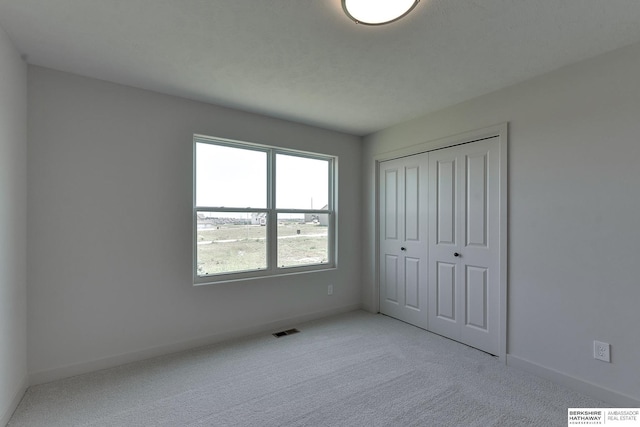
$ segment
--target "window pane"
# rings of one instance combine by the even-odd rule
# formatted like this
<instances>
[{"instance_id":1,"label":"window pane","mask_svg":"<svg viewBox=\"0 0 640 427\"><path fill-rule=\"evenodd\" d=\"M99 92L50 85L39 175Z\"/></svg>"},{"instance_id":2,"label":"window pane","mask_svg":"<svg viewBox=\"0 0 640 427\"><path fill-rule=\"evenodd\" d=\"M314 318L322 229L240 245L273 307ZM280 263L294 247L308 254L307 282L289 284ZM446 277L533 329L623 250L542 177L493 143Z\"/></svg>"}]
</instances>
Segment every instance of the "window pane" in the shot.
<instances>
[{"instance_id":1,"label":"window pane","mask_svg":"<svg viewBox=\"0 0 640 427\"><path fill-rule=\"evenodd\" d=\"M206 207L266 208L267 200L266 182L267 178L267 156L266 152L201 143L196 143L196 205Z\"/></svg>"},{"instance_id":2,"label":"window pane","mask_svg":"<svg viewBox=\"0 0 640 427\"><path fill-rule=\"evenodd\" d=\"M280 213L278 217L277 238L278 236L278 267L289 267L305 265L322 264L328 263L329 254L328 247L328 215L304 214L284 214Z\"/></svg>"},{"instance_id":3,"label":"window pane","mask_svg":"<svg viewBox=\"0 0 640 427\"><path fill-rule=\"evenodd\" d=\"M282 154L276 154L276 196L277 200L276 207L280 209L327 209L329 197L329 160L312 159Z\"/></svg>"},{"instance_id":4,"label":"window pane","mask_svg":"<svg viewBox=\"0 0 640 427\"><path fill-rule=\"evenodd\" d=\"M266 222L267 213L227 212L208 212L198 211L197 216L197 276L204 276L234 272L266 269L267 265Z\"/></svg>"}]
</instances>

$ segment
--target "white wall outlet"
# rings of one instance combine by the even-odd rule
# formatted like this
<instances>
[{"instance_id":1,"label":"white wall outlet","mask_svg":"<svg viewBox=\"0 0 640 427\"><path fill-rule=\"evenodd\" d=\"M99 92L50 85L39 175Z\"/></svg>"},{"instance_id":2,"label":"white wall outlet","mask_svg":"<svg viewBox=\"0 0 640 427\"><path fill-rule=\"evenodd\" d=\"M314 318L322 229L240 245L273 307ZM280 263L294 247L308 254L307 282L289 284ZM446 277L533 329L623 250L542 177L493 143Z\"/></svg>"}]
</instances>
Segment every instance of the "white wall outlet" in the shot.
<instances>
[{"instance_id":1,"label":"white wall outlet","mask_svg":"<svg viewBox=\"0 0 640 427\"><path fill-rule=\"evenodd\" d=\"M333 295L333 285L328 285L327 291L327 295Z\"/></svg>"},{"instance_id":2,"label":"white wall outlet","mask_svg":"<svg viewBox=\"0 0 640 427\"><path fill-rule=\"evenodd\" d=\"M610 363L610 344L598 341L594 341L594 358L600 360Z\"/></svg>"}]
</instances>

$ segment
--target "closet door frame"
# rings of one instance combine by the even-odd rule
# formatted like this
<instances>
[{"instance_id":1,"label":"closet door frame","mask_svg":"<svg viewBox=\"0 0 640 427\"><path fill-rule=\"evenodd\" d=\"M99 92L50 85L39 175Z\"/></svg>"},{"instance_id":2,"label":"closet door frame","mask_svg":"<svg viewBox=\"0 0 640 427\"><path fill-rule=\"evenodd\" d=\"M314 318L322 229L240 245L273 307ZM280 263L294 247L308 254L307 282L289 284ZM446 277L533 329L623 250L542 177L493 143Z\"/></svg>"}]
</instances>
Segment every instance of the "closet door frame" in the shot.
<instances>
[{"instance_id":1,"label":"closet door frame","mask_svg":"<svg viewBox=\"0 0 640 427\"><path fill-rule=\"evenodd\" d=\"M508 122L435 140L430 141L378 155L374 157L375 165L375 258L374 311L380 312L379 298L380 292L380 235L379 192L380 188L379 179L379 167L381 162L463 144L494 137L498 137L500 166L499 175L499 243L500 247L499 252L500 263L499 276L499 282L500 296L499 300L500 322L499 326L500 348L498 355L500 362L507 364L507 324L508 304L507 291L508 287L507 280L508 253L507 249L508 239L507 235L508 229L508 174Z\"/></svg>"}]
</instances>

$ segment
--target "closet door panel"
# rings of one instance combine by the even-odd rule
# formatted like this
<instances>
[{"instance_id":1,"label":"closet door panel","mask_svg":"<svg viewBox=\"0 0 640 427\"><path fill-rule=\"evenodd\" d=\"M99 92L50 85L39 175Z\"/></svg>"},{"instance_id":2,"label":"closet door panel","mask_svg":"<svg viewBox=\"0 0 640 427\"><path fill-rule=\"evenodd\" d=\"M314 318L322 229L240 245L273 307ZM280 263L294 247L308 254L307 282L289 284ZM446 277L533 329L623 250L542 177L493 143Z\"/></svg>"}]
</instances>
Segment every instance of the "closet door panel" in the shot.
<instances>
[{"instance_id":1,"label":"closet door panel","mask_svg":"<svg viewBox=\"0 0 640 427\"><path fill-rule=\"evenodd\" d=\"M380 312L387 315L423 328L427 329L427 298L428 292L427 261L427 234L428 230L427 219L428 190L427 185L427 154L420 154L414 156L383 162L379 166L380 185L379 200L380 238Z\"/></svg>"},{"instance_id":2,"label":"closet door panel","mask_svg":"<svg viewBox=\"0 0 640 427\"><path fill-rule=\"evenodd\" d=\"M429 330L494 354L498 354L500 337L499 324L500 315L499 248L499 142L497 137L429 152L430 183L429 216L430 237L429 248Z\"/></svg>"}]
</instances>

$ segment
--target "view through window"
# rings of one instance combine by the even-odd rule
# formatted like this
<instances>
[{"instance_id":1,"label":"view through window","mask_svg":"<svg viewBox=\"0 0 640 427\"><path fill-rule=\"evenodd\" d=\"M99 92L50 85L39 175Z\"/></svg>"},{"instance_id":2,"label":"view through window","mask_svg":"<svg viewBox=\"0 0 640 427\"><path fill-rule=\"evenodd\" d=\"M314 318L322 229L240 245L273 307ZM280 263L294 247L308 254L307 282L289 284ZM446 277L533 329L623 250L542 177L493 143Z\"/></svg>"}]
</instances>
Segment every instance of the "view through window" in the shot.
<instances>
[{"instance_id":1,"label":"view through window","mask_svg":"<svg viewBox=\"0 0 640 427\"><path fill-rule=\"evenodd\" d=\"M314 155L269 147L196 137L195 142L195 281L203 282L283 273L287 271L301 271L328 268L334 265L334 222L335 214L333 205L334 157Z\"/></svg>"}]
</instances>

